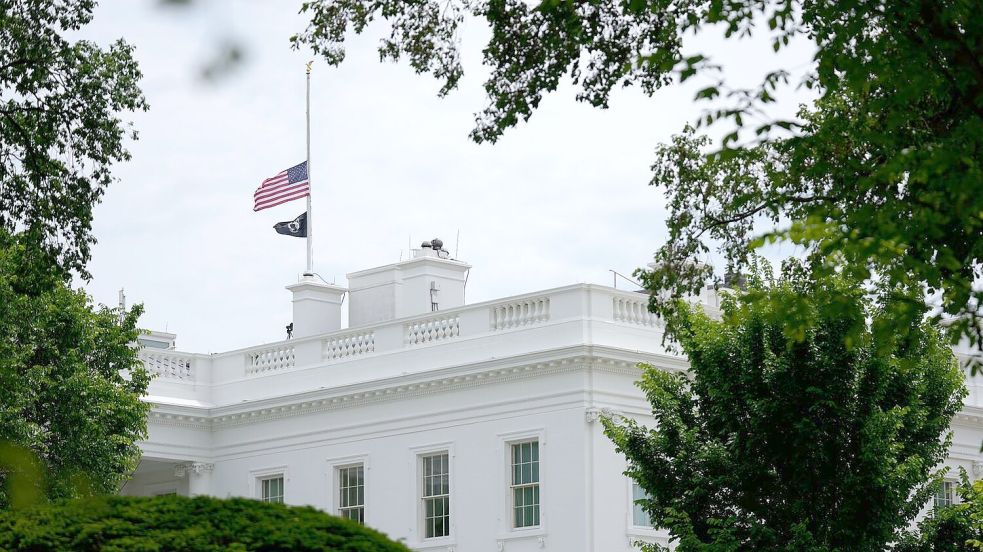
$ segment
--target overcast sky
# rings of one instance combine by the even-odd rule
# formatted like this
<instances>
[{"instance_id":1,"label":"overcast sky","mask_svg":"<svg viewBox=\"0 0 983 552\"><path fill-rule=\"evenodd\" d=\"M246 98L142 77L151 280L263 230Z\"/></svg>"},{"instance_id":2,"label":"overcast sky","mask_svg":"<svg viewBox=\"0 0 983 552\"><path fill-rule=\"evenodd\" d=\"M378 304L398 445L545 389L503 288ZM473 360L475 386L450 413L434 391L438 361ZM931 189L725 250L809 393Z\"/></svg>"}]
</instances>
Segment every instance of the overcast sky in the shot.
<instances>
[{"instance_id":1,"label":"overcast sky","mask_svg":"<svg viewBox=\"0 0 983 552\"><path fill-rule=\"evenodd\" d=\"M315 270L328 280L346 286L345 273L395 262L423 240L440 236L453 254L460 231L459 258L473 265L466 295L469 303L579 282L611 284L610 268L626 274L647 263L666 235L662 191L648 185L654 147L697 117L704 107L691 99L700 82L665 89L650 99L634 88L615 93L610 110L600 110L575 102L571 86L549 96L529 122L509 131L498 144L476 145L468 140L474 113L485 105L480 51L488 35L478 21L469 21L463 37L465 75L458 90L445 99L436 98L438 83L403 64L380 64L375 49L382 27L350 42L347 60L340 69L315 60L312 78L312 170ZM135 46L150 110L132 117L141 139L130 146L134 159L116 168L117 181L95 211L94 231L97 238L87 289L97 302L115 305L119 288L125 288L128 303L144 303L143 327L177 332L179 350L217 352L281 339L291 316L290 295L283 287L296 281L305 264L305 241L276 234L271 225L300 215L305 203L296 201L254 214L251 195L261 180L304 159L304 66L311 53L291 50L288 39L306 24L296 12L300 2L207 1L190 10L162 8L150 0L103 0L84 36L104 44L121 37ZM727 65L731 79L751 86L765 72L780 66L801 69L811 57L806 43L777 57L764 37L725 46L716 30L693 38L689 47ZM246 58L234 71L215 82L202 81L199 71L227 39L243 42ZM806 96L798 92L784 96L775 113L789 115Z\"/></svg>"}]
</instances>

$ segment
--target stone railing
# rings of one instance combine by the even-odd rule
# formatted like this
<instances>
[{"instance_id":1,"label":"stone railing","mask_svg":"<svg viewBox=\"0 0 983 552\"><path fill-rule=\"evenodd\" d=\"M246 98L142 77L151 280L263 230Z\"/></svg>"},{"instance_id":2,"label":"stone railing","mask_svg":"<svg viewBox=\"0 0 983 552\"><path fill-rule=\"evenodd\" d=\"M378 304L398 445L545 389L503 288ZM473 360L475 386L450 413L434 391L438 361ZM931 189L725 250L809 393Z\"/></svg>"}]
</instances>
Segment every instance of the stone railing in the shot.
<instances>
[{"instance_id":1,"label":"stone railing","mask_svg":"<svg viewBox=\"0 0 983 552\"><path fill-rule=\"evenodd\" d=\"M194 355L170 350L159 350L144 348L138 354L138 358L142 361L146 369L160 378L167 380L174 380L184 382L194 382L195 376Z\"/></svg>"},{"instance_id":2,"label":"stone railing","mask_svg":"<svg viewBox=\"0 0 983 552\"><path fill-rule=\"evenodd\" d=\"M615 296L612 298L613 314L614 321L653 327L661 326L661 319L655 315L648 311L648 296L636 297Z\"/></svg>"},{"instance_id":3,"label":"stone railing","mask_svg":"<svg viewBox=\"0 0 983 552\"><path fill-rule=\"evenodd\" d=\"M405 345L415 345L434 342L448 339L460 336L460 317L456 314L435 317L405 324L404 328L405 340Z\"/></svg>"},{"instance_id":4,"label":"stone railing","mask_svg":"<svg viewBox=\"0 0 983 552\"><path fill-rule=\"evenodd\" d=\"M548 321L550 317L550 298L547 296L494 305L490 308L491 314L490 326L491 330L502 330L530 325Z\"/></svg>"},{"instance_id":5,"label":"stone railing","mask_svg":"<svg viewBox=\"0 0 983 552\"><path fill-rule=\"evenodd\" d=\"M432 359L422 350L430 345L460 346L448 352L459 358L469 358L472 351L481 351L480 355L514 354L514 350L532 347L566 347L584 341L584 324L600 323L590 335L600 343L629 350L640 350L651 343L634 328L661 332L664 326L657 317L647 311L647 296L601 286L577 284L529 294L473 304L370 325L209 355L202 355L147 349L141 351L141 358L159 382L187 382L237 385L238 380L280 375L300 381L306 376L295 372L330 364L332 369L343 370L347 361L374 363L376 357L413 349L418 351L406 357L409 362L431 364L451 357ZM617 326L634 329L626 333Z\"/></svg>"},{"instance_id":6,"label":"stone railing","mask_svg":"<svg viewBox=\"0 0 983 552\"><path fill-rule=\"evenodd\" d=\"M294 345L281 345L252 351L246 353L246 375L254 375L288 369L294 367L296 362Z\"/></svg>"},{"instance_id":7,"label":"stone railing","mask_svg":"<svg viewBox=\"0 0 983 552\"><path fill-rule=\"evenodd\" d=\"M329 337L322 340L322 358L325 360L331 360L350 357L370 353L375 351L375 332L370 330Z\"/></svg>"}]
</instances>

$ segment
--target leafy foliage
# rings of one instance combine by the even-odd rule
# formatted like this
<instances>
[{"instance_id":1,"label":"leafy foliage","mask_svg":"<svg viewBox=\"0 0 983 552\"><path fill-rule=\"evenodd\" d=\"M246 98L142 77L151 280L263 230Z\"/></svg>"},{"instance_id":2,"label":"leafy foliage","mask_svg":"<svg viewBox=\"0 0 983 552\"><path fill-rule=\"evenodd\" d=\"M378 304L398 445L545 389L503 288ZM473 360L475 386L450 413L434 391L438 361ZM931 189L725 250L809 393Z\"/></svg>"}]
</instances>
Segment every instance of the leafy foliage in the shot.
<instances>
[{"instance_id":1,"label":"leafy foliage","mask_svg":"<svg viewBox=\"0 0 983 552\"><path fill-rule=\"evenodd\" d=\"M895 546L892 552L971 552L980 548L972 543L983 545L979 541L983 540L983 481L971 484L964 470L960 472L960 484L957 491L961 499L960 503L935 509L918 524L917 530L907 531Z\"/></svg>"},{"instance_id":2,"label":"leafy foliage","mask_svg":"<svg viewBox=\"0 0 983 552\"><path fill-rule=\"evenodd\" d=\"M104 308L94 309L86 293L69 288L64 272L54 263L53 253L40 248L30 237L0 234L0 441L36 454L42 476L33 481L40 495L54 498L116 492L124 478L135 468L141 453L135 441L146 437L146 416L150 407L139 399L146 392L150 377L136 356L133 344L139 334L136 324L142 309L138 306L127 312ZM10 498L6 489L0 493L0 509L7 506ZM0 483L6 485L10 470L0 470Z\"/></svg>"},{"instance_id":3,"label":"leafy foliage","mask_svg":"<svg viewBox=\"0 0 983 552\"><path fill-rule=\"evenodd\" d=\"M61 502L51 505L0 513L0 549L11 551L135 552L303 551L309 552L408 552L407 548L388 539L380 533L349 520L328 515L311 507L293 507L244 499L221 500L207 497L188 498L176 496L154 497L103 497Z\"/></svg>"},{"instance_id":4,"label":"leafy foliage","mask_svg":"<svg viewBox=\"0 0 983 552\"><path fill-rule=\"evenodd\" d=\"M86 275L84 267L90 255L92 209L112 179L111 165L130 157L123 144L127 137L137 137L118 114L147 108L137 83L142 76L132 55L132 48L120 39L105 50L88 41L71 41L65 36L81 29L91 20L94 2L87 0L0 0L0 229L10 233L27 233L42 241L61 267Z\"/></svg>"},{"instance_id":5,"label":"leafy foliage","mask_svg":"<svg viewBox=\"0 0 983 552\"><path fill-rule=\"evenodd\" d=\"M616 88L637 85L648 95L669 84L700 76L709 80L693 99L710 103L696 124L731 122L720 150L690 129L658 151L652 183L664 187L671 203L670 240L656 253L657 269L638 273L653 294L651 308L671 320L677 299L702 288L713 270L692 261L718 245L734 271L747 265L749 246L783 238L804 246L820 273L846 271L859 282L887 282L887 289L920 285L940 296L942 313L956 319L952 327L975 343L983 346L983 328L976 312L983 290L971 285L981 274L983 226L983 26L978 23L981 0L926 0L809 2L797 0L743 2L728 0L543 0L534 5L524 0L308 0L301 9L312 16L308 28L293 38L295 46L308 45L335 65L344 59L343 44L350 30L360 34L379 17L392 28L380 48L381 59L408 57L413 68L442 80L441 95L456 87L463 72L458 51L458 32L467 14L485 20L493 30L483 56L492 73L484 85L490 102L477 117L472 139L495 142L506 129L530 117L544 96L569 77L578 88L577 99L604 108ZM790 72L780 68L767 73L757 87L730 87L715 63L703 53L684 48L685 35L712 30L734 38L764 33L778 52L798 36L815 44L814 63L799 83L790 82ZM783 87L799 84L817 91L819 99L795 120L772 120L765 111ZM905 306L891 314L902 319L912 313ZM777 231L762 235L761 224L773 226Z\"/></svg>"},{"instance_id":6,"label":"leafy foliage","mask_svg":"<svg viewBox=\"0 0 983 552\"><path fill-rule=\"evenodd\" d=\"M679 309L678 338L690 362L689 374L669 373L647 366L639 384L652 406L655 428L646 428L633 421L605 421L605 431L630 462L627 472L651 497L642 504L657 526L668 528L680 551L883 551L911 521L932 493L933 471L948 451L950 418L959 410L966 392L958 364L940 333L927 323L915 323L905 332L874 334L869 327L885 316L884 310L867 305L862 291L837 278L815 280L801 264L787 263L779 281L763 278L764 267L751 279L749 291L724 299L722 320L714 320L691 306ZM820 305L839 304L835 317Z\"/></svg>"}]
</instances>

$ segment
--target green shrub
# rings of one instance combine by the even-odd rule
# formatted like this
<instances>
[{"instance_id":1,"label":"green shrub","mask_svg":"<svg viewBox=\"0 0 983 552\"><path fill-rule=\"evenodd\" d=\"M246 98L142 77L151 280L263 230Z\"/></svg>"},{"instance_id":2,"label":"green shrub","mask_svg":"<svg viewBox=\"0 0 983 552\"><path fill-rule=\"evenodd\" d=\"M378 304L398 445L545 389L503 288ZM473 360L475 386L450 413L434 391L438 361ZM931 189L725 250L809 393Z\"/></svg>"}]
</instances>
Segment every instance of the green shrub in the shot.
<instances>
[{"instance_id":1,"label":"green shrub","mask_svg":"<svg viewBox=\"0 0 983 552\"><path fill-rule=\"evenodd\" d=\"M348 520L332 516L310 507L294 507L245 499L190 498L175 496L149 498L113 496L66 501L0 513L0 551L45 551L160 552L263 551L408 552L408 548L387 538L383 534Z\"/></svg>"}]
</instances>

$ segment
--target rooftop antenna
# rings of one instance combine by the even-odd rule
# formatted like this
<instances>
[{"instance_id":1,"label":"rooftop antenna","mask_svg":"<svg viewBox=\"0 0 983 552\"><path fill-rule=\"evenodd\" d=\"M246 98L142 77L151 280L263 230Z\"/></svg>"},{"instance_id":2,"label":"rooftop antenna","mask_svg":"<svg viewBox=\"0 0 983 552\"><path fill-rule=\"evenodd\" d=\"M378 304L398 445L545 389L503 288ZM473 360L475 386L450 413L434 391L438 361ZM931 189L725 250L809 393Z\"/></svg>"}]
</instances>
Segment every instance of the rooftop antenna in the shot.
<instances>
[{"instance_id":1,"label":"rooftop antenna","mask_svg":"<svg viewBox=\"0 0 983 552\"><path fill-rule=\"evenodd\" d=\"M460 233L460 229L458 229L457 232L455 246L455 250L454 257L455 259L459 259L459 247Z\"/></svg>"}]
</instances>

